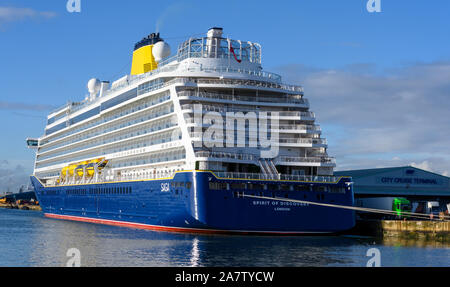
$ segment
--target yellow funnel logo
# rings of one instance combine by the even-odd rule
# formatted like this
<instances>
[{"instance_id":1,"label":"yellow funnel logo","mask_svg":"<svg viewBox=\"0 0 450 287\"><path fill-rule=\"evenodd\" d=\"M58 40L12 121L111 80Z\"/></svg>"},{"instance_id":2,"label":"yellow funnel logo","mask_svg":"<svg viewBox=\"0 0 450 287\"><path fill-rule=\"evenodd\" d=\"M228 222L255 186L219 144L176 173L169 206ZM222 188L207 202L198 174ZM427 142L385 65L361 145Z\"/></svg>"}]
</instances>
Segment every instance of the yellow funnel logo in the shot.
<instances>
[{"instance_id":1,"label":"yellow funnel logo","mask_svg":"<svg viewBox=\"0 0 450 287\"><path fill-rule=\"evenodd\" d=\"M137 75L149 72L157 68L157 64L153 56L152 51L153 45L148 45L142 47L138 49L133 52L133 58L131 71L131 75Z\"/></svg>"},{"instance_id":2,"label":"yellow funnel logo","mask_svg":"<svg viewBox=\"0 0 450 287\"><path fill-rule=\"evenodd\" d=\"M157 68L157 63L153 55L152 51L154 44L160 41L159 33L153 33L148 36L136 44L134 49L133 56L131 71L131 75L139 75L153 70Z\"/></svg>"}]
</instances>

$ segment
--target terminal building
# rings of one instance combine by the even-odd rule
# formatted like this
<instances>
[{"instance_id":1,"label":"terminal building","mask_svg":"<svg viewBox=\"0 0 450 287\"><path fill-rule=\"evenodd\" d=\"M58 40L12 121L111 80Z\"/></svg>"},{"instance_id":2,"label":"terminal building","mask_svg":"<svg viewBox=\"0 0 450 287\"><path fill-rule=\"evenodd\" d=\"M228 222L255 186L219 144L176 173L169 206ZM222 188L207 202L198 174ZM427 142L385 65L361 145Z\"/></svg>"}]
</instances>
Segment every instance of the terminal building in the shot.
<instances>
[{"instance_id":1,"label":"terminal building","mask_svg":"<svg viewBox=\"0 0 450 287\"><path fill-rule=\"evenodd\" d=\"M348 176L352 177L355 202L355 206L384 209L388 209L394 198L404 198L411 202L411 208L413 212L419 212L428 213L433 209L439 211L448 212L448 206L450 202L450 178L448 177L410 166L383 168L341 171L335 172L335 176Z\"/></svg>"}]
</instances>

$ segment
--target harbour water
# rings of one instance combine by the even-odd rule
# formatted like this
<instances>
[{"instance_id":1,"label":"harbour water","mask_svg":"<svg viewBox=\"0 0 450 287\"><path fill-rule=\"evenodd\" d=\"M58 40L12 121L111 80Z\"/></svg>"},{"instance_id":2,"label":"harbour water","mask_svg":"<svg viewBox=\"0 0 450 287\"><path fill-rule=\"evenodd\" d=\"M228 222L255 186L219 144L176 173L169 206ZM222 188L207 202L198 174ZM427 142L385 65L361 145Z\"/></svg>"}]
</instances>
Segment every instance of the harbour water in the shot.
<instances>
[{"instance_id":1,"label":"harbour water","mask_svg":"<svg viewBox=\"0 0 450 287\"><path fill-rule=\"evenodd\" d=\"M0 209L0 266L65 266L69 258L66 254L69 249L76 248L81 252L81 266L173 266L181 267L188 266L339 266L365 267L370 257L366 256L368 249L377 248L380 252L381 266L450 266L450 244L435 242L423 242L391 240L383 240L369 237L333 236L274 237L270 236L203 235L168 233L76 222L64 221L44 218L42 212Z\"/></svg>"}]
</instances>

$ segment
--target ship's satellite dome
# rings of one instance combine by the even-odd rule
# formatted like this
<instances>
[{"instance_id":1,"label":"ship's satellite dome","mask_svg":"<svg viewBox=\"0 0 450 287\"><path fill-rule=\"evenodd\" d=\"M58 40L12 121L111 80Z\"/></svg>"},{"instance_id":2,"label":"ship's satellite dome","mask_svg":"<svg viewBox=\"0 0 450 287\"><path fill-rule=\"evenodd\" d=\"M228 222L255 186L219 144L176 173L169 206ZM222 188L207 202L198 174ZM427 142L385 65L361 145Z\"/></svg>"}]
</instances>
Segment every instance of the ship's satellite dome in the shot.
<instances>
[{"instance_id":1,"label":"ship's satellite dome","mask_svg":"<svg viewBox=\"0 0 450 287\"><path fill-rule=\"evenodd\" d=\"M90 94L95 94L99 92L101 87L101 83L99 79L93 78L89 80L87 86L88 89Z\"/></svg>"},{"instance_id":2,"label":"ship's satellite dome","mask_svg":"<svg viewBox=\"0 0 450 287\"><path fill-rule=\"evenodd\" d=\"M160 41L156 43L155 43L152 49L152 52L156 62L158 62L163 59L169 56L170 56L171 52L170 46L165 42L164 41Z\"/></svg>"}]
</instances>

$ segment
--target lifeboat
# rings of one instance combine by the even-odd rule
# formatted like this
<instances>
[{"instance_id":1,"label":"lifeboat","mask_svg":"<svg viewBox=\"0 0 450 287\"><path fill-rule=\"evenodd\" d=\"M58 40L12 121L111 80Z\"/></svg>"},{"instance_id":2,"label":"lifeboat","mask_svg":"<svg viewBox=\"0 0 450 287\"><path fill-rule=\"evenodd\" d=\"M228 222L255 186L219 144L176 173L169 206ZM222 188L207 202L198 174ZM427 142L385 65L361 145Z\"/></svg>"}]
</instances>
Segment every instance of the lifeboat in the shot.
<instances>
[{"instance_id":1,"label":"lifeboat","mask_svg":"<svg viewBox=\"0 0 450 287\"><path fill-rule=\"evenodd\" d=\"M87 166L89 162L87 161L82 162L78 163L78 164L75 169L76 174L80 177L83 177L84 173L84 169L86 165Z\"/></svg>"},{"instance_id":2,"label":"lifeboat","mask_svg":"<svg viewBox=\"0 0 450 287\"><path fill-rule=\"evenodd\" d=\"M90 160L86 166L86 170L87 176L91 177L92 176L95 174L95 166L97 166L97 170L99 170L103 169L107 162L104 158L97 158L99 159Z\"/></svg>"},{"instance_id":3,"label":"lifeboat","mask_svg":"<svg viewBox=\"0 0 450 287\"><path fill-rule=\"evenodd\" d=\"M69 176L73 176L74 175L74 171L78 165L76 164L72 164L68 166L68 168Z\"/></svg>"},{"instance_id":4,"label":"lifeboat","mask_svg":"<svg viewBox=\"0 0 450 287\"><path fill-rule=\"evenodd\" d=\"M102 160L100 159L97 159L89 161L86 167L87 176L92 177L95 173L95 166Z\"/></svg>"},{"instance_id":5,"label":"lifeboat","mask_svg":"<svg viewBox=\"0 0 450 287\"><path fill-rule=\"evenodd\" d=\"M87 166L86 167L86 176L91 177L95 174L95 167L94 169L95 163L89 162Z\"/></svg>"},{"instance_id":6,"label":"lifeboat","mask_svg":"<svg viewBox=\"0 0 450 287\"><path fill-rule=\"evenodd\" d=\"M70 165L63 168L62 168L61 172L61 176L64 180L67 176L72 176L75 174L79 177L83 177L85 171L86 173L85 177L86 176L91 177L95 174L95 166L97 166L97 170L100 170L104 168L108 162L108 161L103 158L99 158L93 160L80 162L71 164Z\"/></svg>"}]
</instances>

